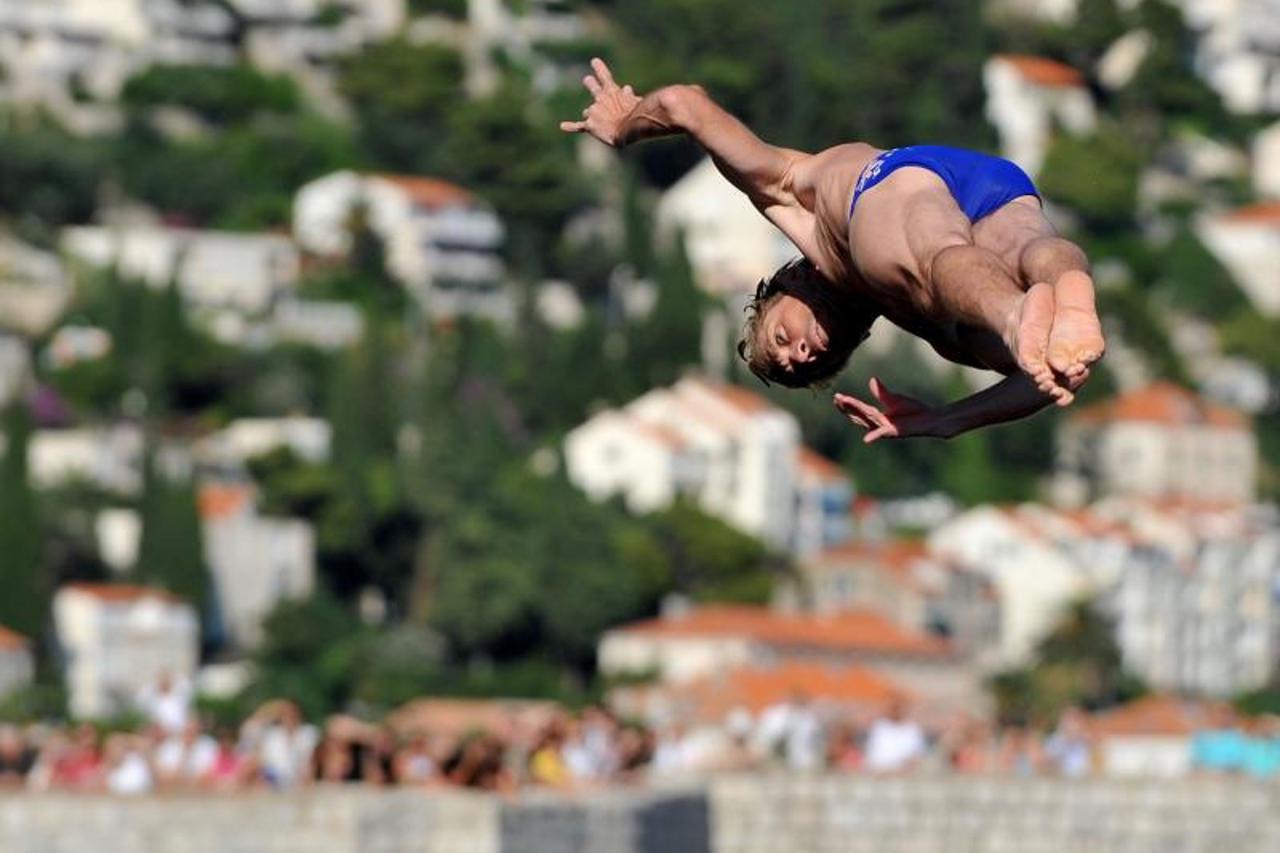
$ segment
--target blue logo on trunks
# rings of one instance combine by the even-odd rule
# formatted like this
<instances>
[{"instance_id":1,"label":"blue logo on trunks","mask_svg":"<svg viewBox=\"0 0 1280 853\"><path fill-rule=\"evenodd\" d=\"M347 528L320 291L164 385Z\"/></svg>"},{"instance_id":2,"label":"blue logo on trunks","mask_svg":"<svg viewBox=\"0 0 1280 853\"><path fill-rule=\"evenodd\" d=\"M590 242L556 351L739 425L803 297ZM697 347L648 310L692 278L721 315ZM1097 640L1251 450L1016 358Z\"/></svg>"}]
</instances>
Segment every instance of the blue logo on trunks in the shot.
<instances>
[{"instance_id":1,"label":"blue logo on trunks","mask_svg":"<svg viewBox=\"0 0 1280 853\"><path fill-rule=\"evenodd\" d=\"M860 194L864 189L867 183L875 179L881 171L887 158L899 149L891 149L880 154L869 164L864 169L855 187L855 195Z\"/></svg>"}]
</instances>

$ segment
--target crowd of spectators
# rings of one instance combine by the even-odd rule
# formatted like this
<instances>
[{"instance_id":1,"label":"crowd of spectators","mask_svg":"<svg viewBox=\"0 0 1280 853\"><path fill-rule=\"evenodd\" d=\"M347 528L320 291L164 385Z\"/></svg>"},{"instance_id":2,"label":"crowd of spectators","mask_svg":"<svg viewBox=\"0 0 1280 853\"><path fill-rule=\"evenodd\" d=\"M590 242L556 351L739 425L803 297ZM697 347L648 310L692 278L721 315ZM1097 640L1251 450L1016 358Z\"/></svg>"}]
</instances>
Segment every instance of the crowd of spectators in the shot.
<instances>
[{"instance_id":1,"label":"crowd of spectators","mask_svg":"<svg viewBox=\"0 0 1280 853\"><path fill-rule=\"evenodd\" d=\"M125 795L167 790L287 789L321 783L462 787L507 793L530 785L569 790L638 782L651 778L780 767L792 770L892 774L920 771L977 774L1084 776L1099 771L1099 751L1086 714L1075 708L1064 713L1052 731L994 725L963 716L923 726L902 700L873 715L834 715L799 693L754 715L736 710L719 726L690 728L672 724L652 729L624 722L604 707L591 706L574 715L557 709L535 720L513 721L498 731L393 727L338 715L317 726L306 721L297 705L285 699L266 703L234 729L203 725L192 711L189 687L166 679L137 698L146 723L135 730L105 732L87 723L68 728L0 726L0 788L110 792ZM1206 773L1242 772L1261 777L1280 776L1280 726L1275 719L1245 722L1219 715L1190 742L1193 768Z\"/></svg>"}]
</instances>

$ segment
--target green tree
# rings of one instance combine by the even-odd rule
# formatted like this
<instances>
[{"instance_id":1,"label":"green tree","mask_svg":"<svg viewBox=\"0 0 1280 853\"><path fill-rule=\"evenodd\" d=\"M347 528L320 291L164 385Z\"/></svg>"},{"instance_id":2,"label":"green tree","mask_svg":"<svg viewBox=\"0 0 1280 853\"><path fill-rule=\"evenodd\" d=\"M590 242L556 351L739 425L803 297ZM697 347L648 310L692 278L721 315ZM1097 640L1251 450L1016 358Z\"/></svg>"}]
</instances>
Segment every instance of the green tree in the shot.
<instances>
[{"instance_id":1,"label":"green tree","mask_svg":"<svg viewBox=\"0 0 1280 853\"><path fill-rule=\"evenodd\" d=\"M262 641L253 654L254 676L243 697L247 705L255 705L274 698L287 697L298 704L309 718L316 719L345 708L351 696L368 633L347 609L326 593L318 592L308 599L281 602L264 620Z\"/></svg>"},{"instance_id":2,"label":"green tree","mask_svg":"<svg viewBox=\"0 0 1280 853\"><path fill-rule=\"evenodd\" d=\"M1102 614L1093 602L1082 600L1069 605L1056 625L1037 645L1032 665L998 674L992 681L999 716L1006 721L1034 722L1050 726L1065 707L1076 705L1095 710L1122 704L1145 693L1145 688L1137 677L1125 668L1111 621Z\"/></svg>"},{"instance_id":3,"label":"green tree","mask_svg":"<svg viewBox=\"0 0 1280 853\"><path fill-rule=\"evenodd\" d=\"M266 74L248 65L240 65L225 67L213 66L156 64L149 67L129 78L122 89L120 99L129 108L179 107L190 110L211 123L222 125L244 122L258 113L294 113L301 108L302 100L296 85L290 77Z\"/></svg>"},{"instance_id":4,"label":"green tree","mask_svg":"<svg viewBox=\"0 0 1280 853\"><path fill-rule=\"evenodd\" d=\"M0 462L0 552L2 559L5 594L0 597L0 624L36 640L40 638L49 616L49 589L43 573L40 533L40 513L37 498L29 482L27 463L27 451L31 428L30 416L25 404L20 401L8 405L1 414L4 429L5 447Z\"/></svg>"},{"instance_id":5,"label":"green tree","mask_svg":"<svg viewBox=\"0 0 1280 853\"><path fill-rule=\"evenodd\" d=\"M160 469L157 448L149 447L144 458L143 491L140 506L142 533L133 574L138 581L165 589L189 602L203 619L206 639L212 638L213 594L211 577L204 558L203 541L194 483L190 477L172 477Z\"/></svg>"},{"instance_id":6,"label":"green tree","mask_svg":"<svg viewBox=\"0 0 1280 853\"><path fill-rule=\"evenodd\" d=\"M1143 163L1141 151L1119 128L1105 126L1094 136L1084 137L1062 134L1050 146L1039 180L1040 187L1046 197L1068 206L1079 214L1086 228L1102 233L1131 228L1136 211L1138 179Z\"/></svg>"},{"instance_id":7,"label":"green tree","mask_svg":"<svg viewBox=\"0 0 1280 853\"><path fill-rule=\"evenodd\" d=\"M418 46L401 39L373 44L345 61L340 68L339 90L353 106L359 123L361 145L373 162L386 169L414 173L431 174L440 161L435 157L447 129L450 114L464 103L462 59L456 51L435 45Z\"/></svg>"}]
</instances>

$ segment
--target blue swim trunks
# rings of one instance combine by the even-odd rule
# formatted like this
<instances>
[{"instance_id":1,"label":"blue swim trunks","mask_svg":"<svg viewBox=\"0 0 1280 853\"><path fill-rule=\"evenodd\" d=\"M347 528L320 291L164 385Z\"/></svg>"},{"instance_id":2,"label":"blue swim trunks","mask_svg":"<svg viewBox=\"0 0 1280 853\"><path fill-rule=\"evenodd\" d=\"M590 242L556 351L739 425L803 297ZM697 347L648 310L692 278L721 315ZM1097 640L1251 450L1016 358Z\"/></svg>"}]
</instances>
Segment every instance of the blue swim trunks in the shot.
<instances>
[{"instance_id":1,"label":"blue swim trunks","mask_svg":"<svg viewBox=\"0 0 1280 853\"><path fill-rule=\"evenodd\" d=\"M1033 183L1024 171L1011 161L969 150L941 146L920 145L891 149L880 154L865 167L859 178L850 208L850 218L861 194L885 179L894 171L905 166L923 167L937 174L945 183L959 206L971 221L977 221L1019 196L1032 195L1039 196Z\"/></svg>"}]
</instances>

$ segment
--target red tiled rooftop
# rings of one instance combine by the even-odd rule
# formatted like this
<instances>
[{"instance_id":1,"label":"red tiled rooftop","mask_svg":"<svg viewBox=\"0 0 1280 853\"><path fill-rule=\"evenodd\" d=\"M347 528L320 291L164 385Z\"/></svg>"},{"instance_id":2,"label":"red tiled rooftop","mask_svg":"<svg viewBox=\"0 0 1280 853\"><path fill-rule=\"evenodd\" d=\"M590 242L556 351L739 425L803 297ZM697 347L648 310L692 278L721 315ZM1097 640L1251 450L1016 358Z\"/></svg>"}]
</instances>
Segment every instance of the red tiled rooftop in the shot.
<instances>
[{"instance_id":1,"label":"red tiled rooftop","mask_svg":"<svg viewBox=\"0 0 1280 853\"><path fill-rule=\"evenodd\" d=\"M797 694L802 694L813 700L844 705L880 706L907 694L892 681L867 669L859 667L829 667L816 663L793 661L775 667L741 668L701 680L680 689L681 695L697 707L697 716L707 720L722 720L736 708L743 708L754 713L786 701Z\"/></svg>"},{"instance_id":2,"label":"red tiled rooftop","mask_svg":"<svg viewBox=\"0 0 1280 853\"><path fill-rule=\"evenodd\" d=\"M1017 54L1000 54L995 57L1009 64L1026 80L1038 86L1053 87L1082 87L1085 82L1083 75L1075 68L1052 59L1037 56Z\"/></svg>"},{"instance_id":3,"label":"red tiled rooftop","mask_svg":"<svg viewBox=\"0 0 1280 853\"><path fill-rule=\"evenodd\" d=\"M1120 707L1094 715L1089 721L1089 730L1096 736L1154 735L1159 736L1185 736L1205 727L1217 705L1189 701L1166 695L1152 695L1140 698Z\"/></svg>"},{"instance_id":4,"label":"red tiled rooftop","mask_svg":"<svg viewBox=\"0 0 1280 853\"><path fill-rule=\"evenodd\" d=\"M245 485L212 484L202 486L199 490L197 500L200 517L207 520L214 520L228 517L239 513L251 503L254 493L252 487Z\"/></svg>"},{"instance_id":5,"label":"red tiled rooftop","mask_svg":"<svg viewBox=\"0 0 1280 853\"><path fill-rule=\"evenodd\" d=\"M1239 224L1268 224L1280 227L1280 201L1269 201L1249 205L1224 214L1218 218L1223 222Z\"/></svg>"},{"instance_id":6,"label":"red tiled rooftop","mask_svg":"<svg viewBox=\"0 0 1280 853\"><path fill-rule=\"evenodd\" d=\"M183 603L182 599L165 590L137 585L123 584L89 583L84 582L65 585L62 590L70 590L91 596L101 601L111 603L128 603L153 598L172 603Z\"/></svg>"},{"instance_id":7,"label":"red tiled rooftop","mask_svg":"<svg viewBox=\"0 0 1280 853\"><path fill-rule=\"evenodd\" d=\"M744 413L751 414L768 411L775 407L763 397L753 392L739 386L728 384L718 384L706 383L707 387L720 396L726 403Z\"/></svg>"},{"instance_id":8,"label":"red tiled rooftop","mask_svg":"<svg viewBox=\"0 0 1280 853\"><path fill-rule=\"evenodd\" d=\"M662 637L742 637L778 647L805 647L824 650L924 656L943 656L951 653L950 645L943 640L899 626L881 614L870 611L847 611L831 614L793 614L776 612L764 607L743 605L707 605L678 616L653 619L622 626L619 632Z\"/></svg>"},{"instance_id":9,"label":"red tiled rooftop","mask_svg":"<svg viewBox=\"0 0 1280 853\"><path fill-rule=\"evenodd\" d=\"M0 625L0 651L16 651L25 649L30 645L30 641L24 636Z\"/></svg>"},{"instance_id":10,"label":"red tiled rooftop","mask_svg":"<svg viewBox=\"0 0 1280 853\"><path fill-rule=\"evenodd\" d=\"M447 181L436 178L419 176L381 173L372 176L392 184L406 193L416 206L433 209L451 206L464 206L474 204L475 198L471 192L462 187Z\"/></svg>"},{"instance_id":11,"label":"red tiled rooftop","mask_svg":"<svg viewBox=\"0 0 1280 853\"><path fill-rule=\"evenodd\" d=\"M1230 429L1246 429L1249 425L1247 417L1239 411L1210 403L1192 392L1168 382L1159 382L1141 389L1121 395L1081 410L1073 419L1076 423L1093 424L1121 421L1137 421L1176 425L1206 424Z\"/></svg>"},{"instance_id":12,"label":"red tiled rooftop","mask_svg":"<svg viewBox=\"0 0 1280 853\"><path fill-rule=\"evenodd\" d=\"M820 481L827 482L847 481L849 477L844 468L808 447L802 445L797 452L797 467L801 475L808 476Z\"/></svg>"}]
</instances>

